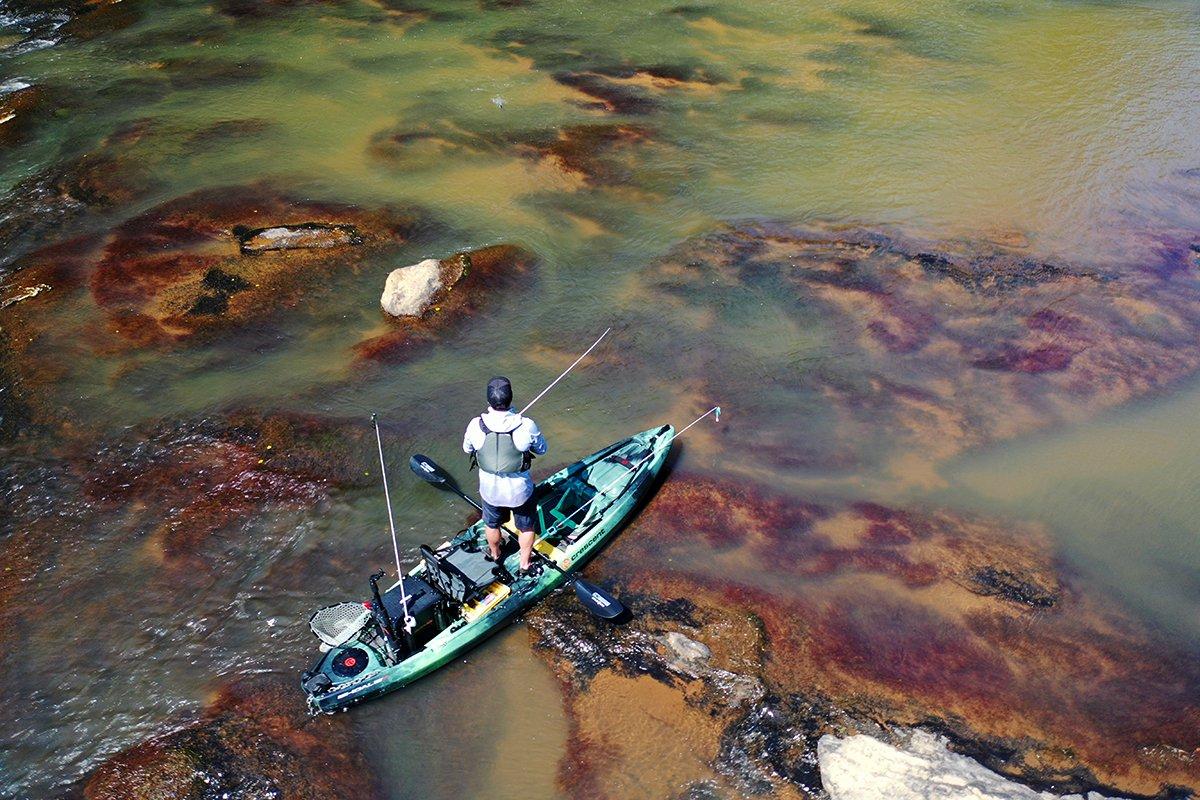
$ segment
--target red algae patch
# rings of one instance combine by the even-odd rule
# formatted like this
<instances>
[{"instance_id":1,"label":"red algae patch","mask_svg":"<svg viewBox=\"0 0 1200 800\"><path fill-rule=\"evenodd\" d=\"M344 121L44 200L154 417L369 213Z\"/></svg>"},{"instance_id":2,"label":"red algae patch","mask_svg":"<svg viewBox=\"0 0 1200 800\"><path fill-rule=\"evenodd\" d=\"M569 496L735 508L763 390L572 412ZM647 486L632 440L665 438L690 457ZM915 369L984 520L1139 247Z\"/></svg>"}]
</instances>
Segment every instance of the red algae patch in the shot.
<instances>
[{"instance_id":1,"label":"red algae patch","mask_svg":"<svg viewBox=\"0 0 1200 800\"><path fill-rule=\"evenodd\" d=\"M481 312L495 292L517 285L530 275L537 258L530 252L512 244L500 244L460 253L441 261L440 268L444 287L421 316L393 317L382 312L386 326L383 332L369 336L354 346L354 353L359 360L398 364L424 351L441 337Z\"/></svg>"},{"instance_id":2,"label":"red algae patch","mask_svg":"<svg viewBox=\"0 0 1200 800\"><path fill-rule=\"evenodd\" d=\"M136 800L161 797L182 800L216 797L285 797L294 800L337 800L348 797L370 799L381 795L348 723L342 718L313 719L307 715L299 693L287 680L266 677L240 680L224 686L198 722L123 751L100 766L81 786L84 800Z\"/></svg>"},{"instance_id":3,"label":"red algae patch","mask_svg":"<svg viewBox=\"0 0 1200 800\"><path fill-rule=\"evenodd\" d=\"M403 242L416 221L409 213L392 211L364 212L356 207L294 200L261 187L238 187L202 191L164 204L119 226L111 236L90 280L95 303L108 314L110 331L134 346L172 343L202 333L244 325L270 312L298 305L317 283L339 270L356 270L368 252Z\"/></svg>"},{"instance_id":4,"label":"red algae patch","mask_svg":"<svg viewBox=\"0 0 1200 800\"><path fill-rule=\"evenodd\" d=\"M687 374L721 374L721 402L739 410L745 422L725 436L727 449L753 452L769 463L788 468L854 470L879 466L918 479L924 467L974 447L1090 415L1178 382L1200 369L1200 286L1188 246L1162 248L1163 261L1102 270L1086 265L1037 260L1020 247L920 241L878 230L762 223L741 225L685 242L649 269L631 295L639 305L670 305L692 343L679 368ZM800 332L829 331L826 338L776 364L736 346L740 330L702 310L728 306L737 297L753 298L755 324L793 324ZM794 424L800 408L808 412L806 424ZM745 320L740 308L730 319Z\"/></svg>"},{"instance_id":5,"label":"red algae patch","mask_svg":"<svg viewBox=\"0 0 1200 800\"><path fill-rule=\"evenodd\" d=\"M955 747L1009 777L1058 792L1096 791L1163 797L1179 787L1200 787L1200 766L1192 755L1200 745L1200 668L1194 655L1164 641L1060 567L1042 528L937 509L894 508L872 503L792 503L759 485L672 475L627 532L600 557L592 573L619 576L619 592L635 611L627 627L602 626L562 603L532 617L539 648L562 677L573 727L586 731L600 719L644 714L648 703L629 681L652 679L671 689L698 717L676 714L676 740L703 742L715 719L722 729L717 752L697 746L708 767L643 795L669 798L705 781L719 785L760 775L760 793L809 792L815 775L805 771L821 733L886 735L896 727L922 726L949 736ZM599 749L590 766L564 766L564 788L603 785L612 774L656 775L654 761L622 750ZM681 546L729 549L741 535L741 560L718 575L676 567ZM609 692L602 712L588 696L592 681L613 672L627 680L627 696ZM659 644L672 633L700 643L707 658L684 657ZM792 749L791 770L769 758L764 737ZM726 641L755 642L733 658L720 654ZM687 513L699 498L710 511Z\"/></svg>"}]
</instances>

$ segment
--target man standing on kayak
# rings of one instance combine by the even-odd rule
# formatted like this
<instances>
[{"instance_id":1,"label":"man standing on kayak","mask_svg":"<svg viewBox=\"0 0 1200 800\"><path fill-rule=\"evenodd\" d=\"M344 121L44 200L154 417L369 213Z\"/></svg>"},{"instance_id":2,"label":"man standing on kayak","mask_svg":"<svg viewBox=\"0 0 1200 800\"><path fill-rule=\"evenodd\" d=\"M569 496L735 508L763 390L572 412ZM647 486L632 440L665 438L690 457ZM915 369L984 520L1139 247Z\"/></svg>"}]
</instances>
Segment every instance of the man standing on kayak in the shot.
<instances>
[{"instance_id":1,"label":"man standing on kayak","mask_svg":"<svg viewBox=\"0 0 1200 800\"><path fill-rule=\"evenodd\" d=\"M534 526L535 506L533 500L534 485L529 470L532 457L547 453L547 444L536 423L511 409L513 395L510 381L502 376L488 381L486 393L489 410L470 421L464 435L463 450L471 456L480 469L480 490L485 528L491 559L499 563L501 538L500 527L510 511L519 534L520 556L519 578L528 573L535 539Z\"/></svg>"}]
</instances>

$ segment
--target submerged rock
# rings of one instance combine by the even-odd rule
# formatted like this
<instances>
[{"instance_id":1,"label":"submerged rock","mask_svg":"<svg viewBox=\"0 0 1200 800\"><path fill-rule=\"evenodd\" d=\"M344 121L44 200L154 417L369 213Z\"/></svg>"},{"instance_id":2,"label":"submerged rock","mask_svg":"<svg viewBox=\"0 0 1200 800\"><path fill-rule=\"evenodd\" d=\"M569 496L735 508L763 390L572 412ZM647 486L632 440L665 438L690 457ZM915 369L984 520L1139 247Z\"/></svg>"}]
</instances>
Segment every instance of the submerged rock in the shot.
<instances>
[{"instance_id":1,"label":"submerged rock","mask_svg":"<svg viewBox=\"0 0 1200 800\"><path fill-rule=\"evenodd\" d=\"M25 86L0 96L0 146L12 146L25 137L30 127L30 120L36 111L45 102L44 91L38 86Z\"/></svg>"},{"instance_id":2,"label":"submerged rock","mask_svg":"<svg viewBox=\"0 0 1200 800\"><path fill-rule=\"evenodd\" d=\"M170 567L200 567L219 535L268 508L309 508L326 501L335 491L362 486L369 478L363 468L367 427L348 420L287 412L233 411L210 419L170 421L94 445L80 443L79 468L82 493L95 511L129 509L122 527L133 535L146 534L150 553Z\"/></svg>"},{"instance_id":3,"label":"submerged rock","mask_svg":"<svg viewBox=\"0 0 1200 800\"><path fill-rule=\"evenodd\" d=\"M515 156L551 167L590 186L628 185L638 174L634 160L639 148L654 138L655 130L643 125L604 122L532 130L467 132L460 129L434 124L412 129L382 132L373 139L370 152L378 159L401 166L407 165L417 151L429 157L430 151L440 159L469 154L481 154Z\"/></svg>"},{"instance_id":4,"label":"submerged rock","mask_svg":"<svg viewBox=\"0 0 1200 800\"><path fill-rule=\"evenodd\" d=\"M126 750L103 763L84 783L81 790L83 800L144 800L154 798L177 800L209 800L213 798L287 798L291 800L368 800L382 796L346 718L310 718L295 687L285 679L266 677L240 680L223 688L198 722Z\"/></svg>"},{"instance_id":5,"label":"submerged rock","mask_svg":"<svg viewBox=\"0 0 1200 800\"><path fill-rule=\"evenodd\" d=\"M817 472L878 470L903 480L936 483L936 464L965 450L1082 417L1161 389L1200 371L1200 282L1187 247L1160 248L1160 257L1173 267L1148 262L1106 268L1036 259L1023 249L961 242L926 242L879 230L762 223L740 225L686 242L653 266L631 291L630 311L667 305L675 309L668 324L657 311L645 321L661 330L641 358L647 365L675 364L670 377L721 374L721 386L693 385L694 393L720 393L722 402L739 409L742 425L731 424L713 445L732 454L750 451L782 468ZM746 337L748 323L758 338L798 343L768 354ZM686 351L668 344L688 340Z\"/></svg>"},{"instance_id":6,"label":"submerged rock","mask_svg":"<svg viewBox=\"0 0 1200 800\"><path fill-rule=\"evenodd\" d=\"M1055 800L1059 795L1037 791L997 775L971 759L951 752L944 738L921 731L915 731L903 747L897 747L862 734L840 739L831 735L822 736L818 743L818 758L823 786L832 800L961 800L968 797L977 800ZM1108 800L1097 792L1090 792L1085 795L1067 795L1062 800Z\"/></svg>"},{"instance_id":7,"label":"submerged rock","mask_svg":"<svg viewBox=\"0 0 1200 800\"><path fill-rule=\"evenodd\" d=\"M92 294L97 304L108 314L111 331L132 346L166 345L199 335L259 321L270 311L297 305L320 278L335 270L356 269L365 257L403 241L416 222L411 213L388 209L368 213L351 206L295 200L259 186L202 191L167 203L120 225L109 238L91 277ZM297 216L334 218L345 221L294 225L283 221Z\"/></svg>"}]
</instances>

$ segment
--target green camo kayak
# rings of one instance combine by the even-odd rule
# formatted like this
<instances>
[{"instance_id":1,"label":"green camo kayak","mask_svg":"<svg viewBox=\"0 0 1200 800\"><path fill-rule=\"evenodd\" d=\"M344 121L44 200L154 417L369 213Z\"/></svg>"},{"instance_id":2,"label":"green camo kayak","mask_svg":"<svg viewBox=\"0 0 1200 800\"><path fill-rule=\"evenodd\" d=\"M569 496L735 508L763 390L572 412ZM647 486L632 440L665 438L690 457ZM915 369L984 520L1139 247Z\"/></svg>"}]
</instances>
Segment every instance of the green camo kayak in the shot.
<instances>
[{"instance_id":1,"label":"green camo kayak","mask_svg":"<svg viewBox=\"0 0 1200 800\"><path fill-rule=\"evenodd\" d=\"M404 618L400 581L370 603L344 603L318 610L310 621L313 631L323 642L322 655L301 678L312 711L330 713L405 686L462 655L569 579L549 566L539 573L513 579L518 560L515 542L506 540L504 572L483 557L488 550L481 521L436 548L422 547L422 561L404 577L403 586L412 623L410 634L387 635L400 629ZM574 463L538 484L535 491L539 530L538 551L568 573L579 570L630 517L650 491L670 449L675 430L667 424L624 439Z\"/></svg>"}]
</instances>

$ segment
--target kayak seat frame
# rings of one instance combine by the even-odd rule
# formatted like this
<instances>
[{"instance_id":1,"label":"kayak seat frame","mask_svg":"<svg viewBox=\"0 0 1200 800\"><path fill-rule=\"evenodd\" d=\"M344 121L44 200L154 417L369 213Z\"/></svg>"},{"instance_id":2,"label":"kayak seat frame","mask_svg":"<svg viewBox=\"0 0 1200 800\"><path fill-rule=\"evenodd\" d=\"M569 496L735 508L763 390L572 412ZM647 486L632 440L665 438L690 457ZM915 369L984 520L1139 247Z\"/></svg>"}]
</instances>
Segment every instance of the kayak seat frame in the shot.
<instances>
[{"instance_id":1,"label":"kayak seat frame","mask_svg":"<svg viewBox=\"0 0 1200 800\"><path fill-rule=\"evenodd\" d=\"M422 543L420 550L426 569L424 577L429 584L447 599L460 605L470 603L486 593L495 579L491 571L493 567L489 563L487 575L471 576L447 557L456 553L467 554L461 547L456 547L445 553L438 554ZM478 556L482 562L482 552Z\"/></svg>"},{"instance_id":2,"label":"kayak seat frame","mask_svg":"<svg viewBox=\"0 0 1200 800\"><path fill-rule=\"evenodd\" d=\"M538 506L539 522L543 533L549 530L551 526L557 526L559 530L565 532L563 538L570 541L571 535L578 527L582 518L577 516L579 509L590 502L597 493L595 487L585 481L576 482L572 481L549 511L552 522L548 525L542 504Z\"/></svg>"}]
</instances>

